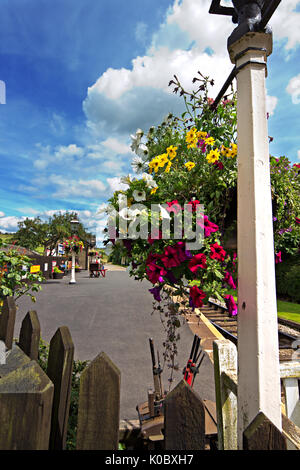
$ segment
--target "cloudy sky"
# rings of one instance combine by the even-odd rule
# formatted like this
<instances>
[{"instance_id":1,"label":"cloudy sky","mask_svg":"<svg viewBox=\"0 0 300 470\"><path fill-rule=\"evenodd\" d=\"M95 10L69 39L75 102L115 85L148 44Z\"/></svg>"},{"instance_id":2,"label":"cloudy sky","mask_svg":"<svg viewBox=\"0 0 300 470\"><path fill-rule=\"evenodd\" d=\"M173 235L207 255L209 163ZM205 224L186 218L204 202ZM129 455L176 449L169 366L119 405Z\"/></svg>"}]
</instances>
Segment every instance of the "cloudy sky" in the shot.
<instances>
[{"instance_id":1,"label":"cloudy sky","mask_svg":"<svg viewBox=\"0 0 300 470\"><path fill-rule=\"evenodd\" d=\"M176 73L184 85L189 86L198 69L216 80L212 96L216 95L233 66L228 57L225 41L234 27L229 17L207 14L211 0L0 0L0 78L6 87L6 103L0 106L0 231L11 232L17 230L17 222L27 217L46 217L58 211L76 210L86 227L101 239L104 220L96 213L118 186L119 177L130 172L133 155L130 149L130 135L138 128L148 131L149 126L159 124L168 113L181 111L182 101L174 95L167 84ZM269 133L275 139L270 145L270 151L274 156L286 155L293 164L300 159L299 123L300 105L300 0L283 0L271 21L274 42L273 53L268 59L267 101L270 114ZM0 101L4 100L3 83L0 83Z\"/></svg>"}]
</instances>

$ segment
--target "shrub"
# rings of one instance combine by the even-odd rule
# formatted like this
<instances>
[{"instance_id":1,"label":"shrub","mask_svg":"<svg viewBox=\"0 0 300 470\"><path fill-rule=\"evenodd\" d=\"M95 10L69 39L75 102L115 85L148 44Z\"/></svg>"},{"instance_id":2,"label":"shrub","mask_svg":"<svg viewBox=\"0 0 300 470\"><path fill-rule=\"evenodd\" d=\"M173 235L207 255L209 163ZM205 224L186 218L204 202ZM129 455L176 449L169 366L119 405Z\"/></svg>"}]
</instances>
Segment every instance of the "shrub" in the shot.
<instances>
[{"instance_id":1,"label":"shrub","mask_svg":"<svg viewBox=\"0 0 300 470\"><path fill-rule=\"evenodd\" d=\"M294 265L290 270L287 275L287 293L291 300L295 302L300 303L300 264L296 265Z\"/></svg>"}]
</instances>

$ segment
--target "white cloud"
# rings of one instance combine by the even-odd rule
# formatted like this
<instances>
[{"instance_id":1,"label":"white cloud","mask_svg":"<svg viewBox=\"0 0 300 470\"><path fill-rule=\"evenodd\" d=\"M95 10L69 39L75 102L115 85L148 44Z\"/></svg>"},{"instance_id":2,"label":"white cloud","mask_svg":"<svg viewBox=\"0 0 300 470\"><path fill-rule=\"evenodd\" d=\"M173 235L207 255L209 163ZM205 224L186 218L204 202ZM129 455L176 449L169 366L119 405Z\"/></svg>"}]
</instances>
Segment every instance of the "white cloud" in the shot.
<instances>
[{"instance_id":1,"label":"white cloud","mask_svg":"<svg viewBox=\"0 0 300 470\"><path fill-rule=\"evenodd\" d=\"M106 185L102 181L95 179L89 180L85 180L81 179L77 180L73 179L74 180L64 178L60 175L53 174L49 176L49 181L56 185L56 189L53 193L51 197L60 199L73 197L76 198L89 198L94 199L103 196L106 190Z\"/></svg>"},{"instance_id":2,"label":"white cloud","mask_svg":"<svg viewBox=\"0 0 300 470\"><path fill-rule=\"evenodd\" d=\"M113 151L117 154L124 154L131 153L130 146L123 143L118 139L110 137L104 141L101 142L102 145Z\"/></svg>"},{"instance_id":3,"label":"white cloud","mask_svg":"<svg viewBox=\"0 0 300 470\"><path fill-rule=\"evenodd\" d=\"M266 107L267 111L271 116L273 115L278 102L278 98L274 96L267 95L266 98Z\"/></svg>"},{"instance_id":4,"label":"white cloud","mask_svg":"<svg viewBox=\"0 0 300 470\"><path fill-rule=\"evenodd\" d=\"M26 217L7 216L5 217L1 217L0 222L0 231L5 232L16 232L18 229L18 222L24 221Z\"/></svg>"},{"instance_id":5,"label":"white cloud","mask_svg":"<svg viewBox=\"0 0 300 470\"><path fill-rule=\"evenodd\" d=\"M271 19L270 24L272 27L274 34L274 40L286 40L285 50L289 52L300 44L300 30L299 26L300 20L300 12L295 10L298 5L299 7L299 0L286 0L282 1Z\"/></svg>"},{"instance_id":6,"label":"white cloud","mask_svg":"<svg viewBox=\"0 0 300 470\"><path fill-rule=\"evenodd\" d=\"M289 82L287 87L286 88L287 93L291 95L292 101L295 104L299 104L300 102L300 74L291 79Z\"/></svg>"},{"instance_id":7,"label":"white cloud","mask_svg":"<svg viewBox=\"0 0 300 470\"><path fill-rule=\"evenodd\" d=\"M72 157L82 157L84 153L84 149L80 147L79 147L75 144L71 144L67 146L62 146L58 147L56 152L55 153L55 157L60 160L65 158Z\"/></svg>"},{"instance_id":8,"label":"white cloud","mask_svg":"<svg viewBox=\"0 0 300 470\"><path fill-rule=\"evenodd\" d=\"M121 183L120 178L121 177L115 177L111 178L107 178L107 182L112 192L113 192L121 190L126 190L128 187L128 185Z\"/></svg>"},{"instance_id":9,"label":"white cloud","mask_svg":"<svg viewBox=\"0 0 300 470\"><path fill-rule=\"evenodd\" d=\"M5 213L1 211L0 212L0 217L4 217L5 215Z\"/></svg>"}]
</instances>

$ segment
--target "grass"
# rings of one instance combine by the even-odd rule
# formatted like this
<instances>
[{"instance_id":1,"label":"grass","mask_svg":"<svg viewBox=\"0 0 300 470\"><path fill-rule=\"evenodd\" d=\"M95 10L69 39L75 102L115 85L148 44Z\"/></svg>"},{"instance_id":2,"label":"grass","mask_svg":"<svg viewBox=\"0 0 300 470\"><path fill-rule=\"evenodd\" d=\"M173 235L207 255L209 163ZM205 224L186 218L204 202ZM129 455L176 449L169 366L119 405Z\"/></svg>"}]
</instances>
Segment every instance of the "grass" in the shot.
<instances>
[{"instance_id":1,"label":"grass","mask_svg":"<svg viewBox=\"0 0 300 470\"><path fill-rule=\"evenodd\" d=\"M294 321L300 323L300 304L296 303L279 300L277 300L277 309L278 317L288 320ZM227 294L231 294L234 298L235 302L237 302L237 292L234 290L229 290Z\"/></svg>"}]
</instances>

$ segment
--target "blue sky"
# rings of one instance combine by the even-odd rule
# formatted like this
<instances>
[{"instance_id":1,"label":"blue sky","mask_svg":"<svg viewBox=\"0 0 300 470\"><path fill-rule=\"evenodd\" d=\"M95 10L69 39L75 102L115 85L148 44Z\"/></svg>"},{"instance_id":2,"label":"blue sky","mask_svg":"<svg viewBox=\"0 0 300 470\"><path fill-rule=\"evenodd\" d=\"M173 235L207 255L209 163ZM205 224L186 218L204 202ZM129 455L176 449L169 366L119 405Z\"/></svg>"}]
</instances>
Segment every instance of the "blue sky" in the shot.
<instances>
[{"instance_id":1,"label":"blue sky","mask_svg":"<svg viewBox=\"0 0 300 470\"><path fill-rule=\"evenodd\" d=\"M217 93L232 68L226 48L226 40L233 28L230 18L208 15L210 1L204 0L58 0L1 0L0 31L0 79L6 83L6 104L0 104L0 231L16 231L18 222L26 217L47 217L57 211L76 210L84 224L100 239L105 220L96 212L119 185L119 177L132 171L130 163L133 157L130 147L130 136L138 127L146 131L150 126L160 123L169 111L180 113L182 102L168 89L168 83L175 72L186 86L191 86L191 79L199 69L216 80L213 95ZM287 155L292 163L299 162L300 58L300 0L283 0L272 20L274 47L268 62L267 101L270 114L269 133L274 139L269 150L274 156Z\"/></svg>"}]
</instances>

